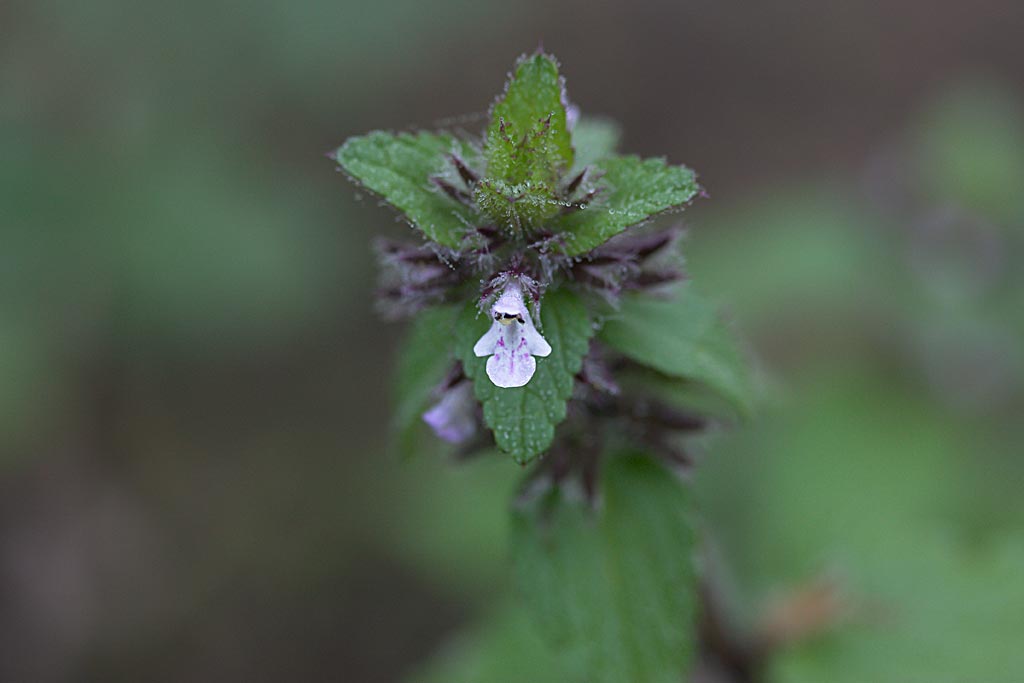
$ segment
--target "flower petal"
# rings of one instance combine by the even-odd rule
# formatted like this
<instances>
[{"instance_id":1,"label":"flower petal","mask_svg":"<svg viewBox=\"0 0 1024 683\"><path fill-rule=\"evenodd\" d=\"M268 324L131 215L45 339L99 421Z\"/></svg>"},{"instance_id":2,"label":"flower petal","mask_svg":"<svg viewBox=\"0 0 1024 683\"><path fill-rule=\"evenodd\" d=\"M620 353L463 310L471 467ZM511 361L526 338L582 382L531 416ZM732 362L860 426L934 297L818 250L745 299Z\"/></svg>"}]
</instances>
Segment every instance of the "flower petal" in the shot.
<instances>
[{"instance_id":1,"label":"flower petal","mask_svg":"<svg viewBox=\"0 0 1024 683\"><path fill-rule=\"evenodd\" d=\"M521 334L527 345L529 351L533 356L544 357L550 355L552 348L542 335L537 331L529 317L527 317L525 324L522 325Z\"/></svg>"},{"instance_id":2,"label":"flower petal","mask_svg":"<svg viewBox=\"0 0 1024 683\"><path fill-rule=\"evenodd\" d=\"M466 441L474 435L476 431L475 407L471 383L464 381L445 391L439 402L422 415L422 419L428 424L438 437L451 443L457 444Z\"/></svg>"},{"instance_id":3,"label":"flower petal","mask_svg":"<svg viewBox=\"0 0 1024 683\"><path fill-rule=\"evenodd\" d=\"M474 354L479 357L490 356L486 365L487 375L495 385L504 388L519 387L528 383L536 371L537 363L534 356L546 357L551 353L552 348L536 329L525 304L520 283L511 279L491 309L491 314L494 320L490 329L474 345Z\"/></svg>"},{"instance_id":4,"label":"flower petal","mask_svg":"<svg viewBox=\"0 0 1024 683\"><path fill-rule=\"evenodd\" d=\"M488 356L493 354L501 336L503 327L499 322L495 321L490 328L475 344L473 350L475 356L480 357Z\"/></svg>"},{"instance_id":5,"label":"flower petal","mask_svg":"<svg viewBox=\"0 0 1024 683\"><path fill-rule=\"evenodd\" d=\"M536 361L530 353L526 339L518 333L517 325L511 325L504 328L506 332L499 341L494 354L487 360L486 369L488 376L495 385L504 388L521 387L528 383L536 371Z\"/></svg>"}]
</instances>

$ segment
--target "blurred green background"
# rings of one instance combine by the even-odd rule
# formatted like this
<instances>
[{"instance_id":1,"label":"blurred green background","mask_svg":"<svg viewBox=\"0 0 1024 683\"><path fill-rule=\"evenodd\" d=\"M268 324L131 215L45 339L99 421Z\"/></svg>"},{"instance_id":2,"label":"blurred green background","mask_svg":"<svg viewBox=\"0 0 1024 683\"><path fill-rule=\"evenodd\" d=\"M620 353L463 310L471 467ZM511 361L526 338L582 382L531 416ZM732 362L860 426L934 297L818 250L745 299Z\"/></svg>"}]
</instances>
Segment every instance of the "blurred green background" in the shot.
<instances>
[{"instance_id":1,"label":"blurred green background","mask_svg":"<svg viewBox=\"0 0 1024 683\"><path fill-rule=\"evenodd\" d=\"M398 681L419 671L440 646L468 682L485 683L496 665L459 650L457 635L506 597L505 502L522 472L498 458L457 466L429 457L402 464L387 456L388 378L401 328L375 319L371 237L408 234L389 212L358 196L323 155L350 135L373 129L456 125L475 130L516 56L542 43L561 59L574 102L624 124L626 150L696 167L711 196L687 212L689 265L695 279L728 309L759 362L769 399L759 420L708 445L695 485L709 539L728 577L737 620L755 620L776 596L822 576L833 577L854 609L842 625L786 649L769 666L770 681L1020 681L1024 676L1018 645L1024 637L1024 251L1024 5L1010 0L839 3L639 2L376 2L17 0L0 5L0 663L2 681ZM492 655L509 667L519 652L509 645Z\"/></svg>"}]
</instances>

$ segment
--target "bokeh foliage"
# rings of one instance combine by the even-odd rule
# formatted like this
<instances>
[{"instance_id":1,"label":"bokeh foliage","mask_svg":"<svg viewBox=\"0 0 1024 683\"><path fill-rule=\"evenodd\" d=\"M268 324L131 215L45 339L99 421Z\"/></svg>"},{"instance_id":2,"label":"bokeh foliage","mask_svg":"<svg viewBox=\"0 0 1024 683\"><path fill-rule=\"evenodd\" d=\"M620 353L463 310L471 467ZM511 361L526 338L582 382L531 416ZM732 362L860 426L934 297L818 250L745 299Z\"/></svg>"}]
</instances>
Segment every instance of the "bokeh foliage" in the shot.
<instances>
[{"instance_id":1,"label":"bokeh foliage","mask_svg":"<svg viewBox=\"0 0 1024 683\"><path fill-rule=\"evenodd\" d=\"M739 619L754 623L763 604L822 571L839 578L856 609L847 621L775 659L769 680L911 680L910 668L937 682L975 674L988 681L1016 681L1020 568L1022 291L1020 58L1012 30L1019 5L994 3L965 14L931 3L797 6L802 22L776 7L648 7L536 2L494 18L494 2L297 3L143 2L10 2L0 9L0 178L0 488L0 624L3 680L400 680L461 626L444 658L455 672L436 681L553 680L544 643L503 596L508 571L506 509L519 475L498 457L458 467L424 457L399 466L384 456L388 399L384 369L400 333L373 321L368 239L378 233L380 215L345 196L322 155L345 135L380 125L398 129L476 107L510 57L537 40L540 21L557 20L544 39L570 63L581 103L627 122L626 151L671 154L701 169L713 198L690 213L689 268L707 296L729 307L784 402L760 424L707 449L694 492L735 573ZM997 76L950 84L954 66L968 57ZM615 148L613 128L587 128L599 145Z\"/></svg>"}]
</instances>

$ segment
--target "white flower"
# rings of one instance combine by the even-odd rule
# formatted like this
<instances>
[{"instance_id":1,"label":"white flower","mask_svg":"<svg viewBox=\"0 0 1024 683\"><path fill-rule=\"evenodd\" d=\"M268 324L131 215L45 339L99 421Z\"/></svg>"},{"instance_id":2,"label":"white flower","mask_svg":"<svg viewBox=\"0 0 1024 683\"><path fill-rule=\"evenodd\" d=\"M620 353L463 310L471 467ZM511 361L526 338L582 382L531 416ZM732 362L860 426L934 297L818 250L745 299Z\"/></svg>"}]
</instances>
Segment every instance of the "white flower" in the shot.
<instances>
[{"instance_id":1,"label":"white flower","mask_svg":"<svg viewBox=\"0 0 1024 683\"><path fill-rule=\"evenodd\" d=\"M537 363L533 356L546 357L551 353L551 346L535 328L524 302L521 287L514 279L508 284L491 310L494 321L490 330L479 339L473 350L477 357L490 356L486 365L487 375L495 385L504 388L518 387L526 385L535 373Z\"/></svg>"}]
</instances>

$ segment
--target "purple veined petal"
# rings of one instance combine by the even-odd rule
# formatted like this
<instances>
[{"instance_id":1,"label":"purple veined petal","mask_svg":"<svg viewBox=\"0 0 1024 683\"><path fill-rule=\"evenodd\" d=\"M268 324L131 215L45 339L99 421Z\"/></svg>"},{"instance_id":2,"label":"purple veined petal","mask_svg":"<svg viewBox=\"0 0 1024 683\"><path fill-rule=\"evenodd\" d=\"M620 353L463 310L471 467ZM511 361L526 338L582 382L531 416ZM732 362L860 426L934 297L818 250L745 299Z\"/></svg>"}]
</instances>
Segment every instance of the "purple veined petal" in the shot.
<instances>
[{"instance_id":1,"label":"purple veined petal","mask_svg":"<svg viewBox=\"0 0 1024 683\"><path fill-rule=\"evenodd\" d=\"M513 324L505 327L505 333L499 341L494 354L487 360L486 369L488 376L496 386L504 388L521 387L528 383L536 371L536 361L529 351L526 338L519 334L518 324Z\"/></svg>"},{"instance_id":2,"label":"purple veined petal","mask_svg":"<svg viewBox=\"0 0 1024 683\"><path fill-rule=\"evenodd\" d=\"M549 356L552 350L550 345L537 330L528 316L525 323L522 326L521 334L526 343L529 352L534 356L543 357Z\"/></svg>"},{"instance_id":3,"label":"purple veined petal","mask_svg":"<svg viewBox=\"0 0 1024 683\"><path fill-rule=\"evenodd\" d=\"M475 408L471 383L464 381L447 390L438 403L423 414L422 418L431 428L438 437L450 443L456 444L465 442L475 434L476 430Z\"/></svg>"}]
</instances>

